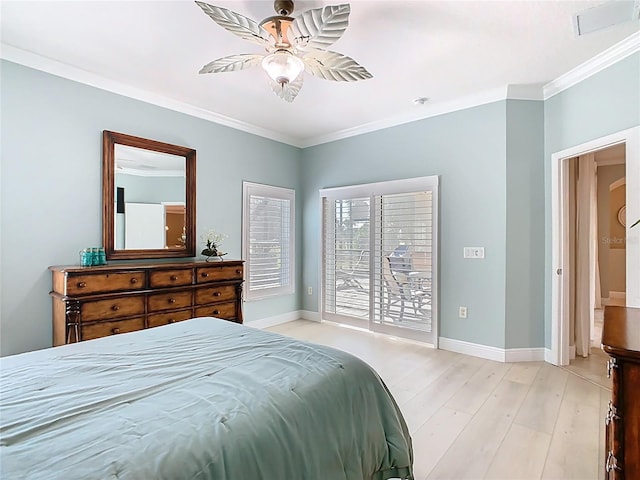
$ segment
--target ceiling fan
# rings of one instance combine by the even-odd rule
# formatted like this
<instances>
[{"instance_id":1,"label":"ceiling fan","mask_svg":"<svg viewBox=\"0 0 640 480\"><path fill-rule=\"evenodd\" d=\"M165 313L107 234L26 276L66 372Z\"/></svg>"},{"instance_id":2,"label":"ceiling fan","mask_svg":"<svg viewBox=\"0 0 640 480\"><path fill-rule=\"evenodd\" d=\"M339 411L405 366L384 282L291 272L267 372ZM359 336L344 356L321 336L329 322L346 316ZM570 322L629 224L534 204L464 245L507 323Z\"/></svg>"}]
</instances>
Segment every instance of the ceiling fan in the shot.
<instances>
[{"instance_id":1,"label":"ceiling fan","mask_svg":"<svg viewBox=\"0 0 640 480\"><path fill-rule=\"evenodd\" d=\"M347 28L350 9L350 4L334 5L308 10L294 18L290 16L294 9L294 2L290 0L274 0L274 7L277 15L264 19L260 24L242 15L224 8L197 1L196 4L215 22L233 34L262 46L266 53L233 55L214 60L203 67L199 73L214 73L236 71L261 65L269 76L273 91L282 99L292 102L298 94L303 84L303 70L325 80L342 81L354 81L372 78L371 74L350 57L325 49L339 39Z\"/></svg>"}]
</instances>

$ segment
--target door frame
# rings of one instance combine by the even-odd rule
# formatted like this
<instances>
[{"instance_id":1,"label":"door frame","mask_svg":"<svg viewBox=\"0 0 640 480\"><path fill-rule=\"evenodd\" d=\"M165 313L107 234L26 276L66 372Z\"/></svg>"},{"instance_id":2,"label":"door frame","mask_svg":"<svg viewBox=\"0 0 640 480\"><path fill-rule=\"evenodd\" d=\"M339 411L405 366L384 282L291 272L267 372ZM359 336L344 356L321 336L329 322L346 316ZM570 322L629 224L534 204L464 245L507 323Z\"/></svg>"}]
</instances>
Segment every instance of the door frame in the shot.
<instances>
[{"instance_id":1,"label":"door frame","mask_svg":"<svg viewBox=\"0 0 640 480\"><path fill-rule=\"evenodd\" d=\"M627 214L630 219L640 218L640 126L595 139L555 153L551 155L551 292L551 345L546 360L555 365L569 365L569 324L566 313L568 309L569 276L561 274L569 271L568 238L566 231L568 224L567 214L568 196L568 159L583 155L621 143L625 144L626 171L627 185L626 194ZM626 264L627 284L626 288L627 306L640 307L640 271L637 267L640 262L640 227L631 232L627 224L627 255Z\"/></svg>"}]
</instances>

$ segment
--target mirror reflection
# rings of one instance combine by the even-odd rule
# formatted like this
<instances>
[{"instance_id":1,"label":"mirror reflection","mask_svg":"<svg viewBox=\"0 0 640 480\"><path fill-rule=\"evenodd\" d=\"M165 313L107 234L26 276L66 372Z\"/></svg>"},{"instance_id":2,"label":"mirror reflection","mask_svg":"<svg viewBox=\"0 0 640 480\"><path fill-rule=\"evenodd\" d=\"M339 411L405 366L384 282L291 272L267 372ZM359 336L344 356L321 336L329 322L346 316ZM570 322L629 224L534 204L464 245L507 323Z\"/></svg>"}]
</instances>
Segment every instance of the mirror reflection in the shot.
<instances>
[{"instance_id":1,"label":"mirror reflection","mask_svg":"<svg viewBox=\"0 0 640 480\"><path fill-rule=\"evenodd\" d=\"M107 259L132 259L193 257L196 253L196 206L196 151L190 148L105 130L103 134L103 242Z\"/></svg>"},{"instance_id":2,"label":"mirror reflection","mask_svg":"<svg viewBox=\"0 0 640 480\"><path fill-rule=\"evenodd\" d=\"M122 144L116 144L114 153L115 169L115 210L114 241L116 250L177 248L182 249L186 248L186 157L153 151Z\"/></svg>"}]
</instances>

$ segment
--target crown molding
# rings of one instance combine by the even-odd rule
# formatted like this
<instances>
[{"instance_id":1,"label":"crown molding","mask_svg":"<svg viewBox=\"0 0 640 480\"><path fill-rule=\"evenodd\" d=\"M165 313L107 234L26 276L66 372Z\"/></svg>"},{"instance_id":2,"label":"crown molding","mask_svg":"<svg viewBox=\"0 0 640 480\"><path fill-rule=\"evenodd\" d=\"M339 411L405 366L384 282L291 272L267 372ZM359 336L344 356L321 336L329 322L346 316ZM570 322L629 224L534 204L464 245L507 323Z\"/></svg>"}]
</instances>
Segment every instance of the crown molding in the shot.
<instances>
[{"instance_id":1,"label":"crown molding","mask_svg":"<svg viewBox=\"0 0 640 480\"><path fill-rule=\"evenodd\" d=\"M12 46L4 43L0 43L0 58L15 63L107 91L157 106L165 108L199 118L265 138L294 146L300 147L299 143L295 138L234 119L193 105L178 101L159 95L122 83L114 81L88 71L59 62Z\"/></svg>"},{"instance_id":2,"label":"crown molding","mask_svg":"<svg viewBox=\"0 0 640 480\"><path fill-rule=\"evenodd\" d=\"M559 93L571 87L593 75L603 70L640 50L640 32L636 32L615 45L597 55L580 65L547 84L543 88L543 99L546 100Z\"/></svg>"},{"instance_id":3,"label":"crown molding","mask_svg":"<svg viewBox=\"0 0 640 480\"><path fill-rule=\"evenodd\" d=\"M307 138L303 142L302 148L304 148L347 138L363 134L433 117L502 100L506 98L506 88L501 87L465 97L446 102L430 105L426 104L417 106L415 112L367 123L362 125L321 136Z\"/></svg>"},{"instance_id":4,"label":"crown molding","mask_svg":"<svg viewBox=\"0 0 640 480\"><path fill-rule=\"evenodd\" d=\"M193 105L178 101L102 77L98 75L0 42L0 58L87 85L209 121L265 138L300 148L310 147L413 122L506 99L544 101L640 50L640 32L636 32L617 44L570 71L543 86L535 85L509 85L434 105L417 106L415 112L372 122L324 135L300 139L231 118Z\"/></svg>"}]
</instances>

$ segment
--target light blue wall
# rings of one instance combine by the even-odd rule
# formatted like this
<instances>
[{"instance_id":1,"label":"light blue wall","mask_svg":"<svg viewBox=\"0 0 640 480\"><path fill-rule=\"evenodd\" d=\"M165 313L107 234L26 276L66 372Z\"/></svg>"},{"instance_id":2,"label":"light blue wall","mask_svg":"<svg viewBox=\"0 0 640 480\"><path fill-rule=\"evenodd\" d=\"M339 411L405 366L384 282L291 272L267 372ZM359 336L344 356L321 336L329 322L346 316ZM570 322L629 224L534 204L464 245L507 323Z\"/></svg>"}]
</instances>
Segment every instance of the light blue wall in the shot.
<instances>
[{"instance_id":1,"label":"light blue wall","mask_svg":"<svg viewBox=\"0 0 640 480\"><path fill-rule=\"evenodd\" d=\"M180 177L148 177L118 173L115 177L116 179L116 187L121 187L125 189L125 202L129 203L151 203L174 202L186 202L186 181L184 176Z\"/></svg>"},{"instance_id":2,"label":"light blue wall","mask_svg":"<svg viewBox=\"0 0 640 480\"><path fill-rule=\"evenodd\" d=\"M303 151L303 249L303 288L313 287L314 296L304 295L303 306L305 310L318 311L318 296L320 256L320 220L319 189L323 188L432 175L440 175L440 334L445 337L504 348L505 333L506 163L506 102L499 102L308 148ZM484 246L486 258L482 260L463 260L463 246ZM468 306L468 319L458 319L458 306Z\"/></svg>"},{"instance_id":3,"label":"light blue wall","mask_svg":"<svg viewBox=\"0 0 640 480\"><path fill-rule=\"evenodd\" d=\"M546 222L545 241L545 345L550 348L551 340L551 289L553 274L553 268L551 264L551 158L552 154L583 143L617 132L640 125L640 53L635 53L572 87L546 100L544 105L545 131L544 193Z\"/></svg>"},{"instance_id":4,"label":"light blue wall","mask_svg":"<svg viewBox=\"0 0 640 480\"><path fill-rule=\"evenodd\" d=\"M299 189L300 149L203 120L121 96L11 63L2 60L1 69L1 200L0 263L1 267L0 346L3 355L51 346L51 276L47 266L63 264L79 264L78 252L82 247L101 245L101 163L102 131L106 129L197 149L197 233L212 228L229 235L223 247L230 252L227 258L241 258L242 180ZM281 314L299 309L297 295L245 304L245 318L249 320Z\"/></svg>"},{"instance_id":5,"label":"light blue wall","mask_svg":"<svg viewBox=\"0 0 640 480\"><path fill-rule=\"evenodd\" d=\"M507 100L507 131L506 142L507 155L506 164L506 189L507 193L506 214L506 337L505 344L506 348L542 347L544 343L544 311L543 307L544 257L544 198L541 193L544 189L544 174L543 151L544 131L543 102Z\"/></svg>"},{"instance_id":6,"label":"light blue wall","mask_svg":"<svg viewBox=\"0 0 640 480\"><path fill-rule=\"evenodd\" d=\"M1 201L0 261L1 269L0 346L4 355L51 345L50 274L46 267L53 264L78 264L77 250L101 243L100 155L102 129L111 130L195 148L198 153L197 231L213 228L229 235L225 243L230 258L240 258L242 180L296 188L297 293L293 296L244 304L246 320L275 316L300 309L318 311L320 210L318 192L320 188L430 175L440 175L440 334L445 337L502 348L550 346L551 247L550 242L550 154L608 134L640 125L640 54L635 54L543 102L502 101L302 150L3 61L1 75ZM462 259L463 246L485 246L486 258L480 261ZM469 308L469 319L459 319L457 315L460 304ZM306 295L307 286L313 287L313 296Z\"/></svg>"}]
</instances>

